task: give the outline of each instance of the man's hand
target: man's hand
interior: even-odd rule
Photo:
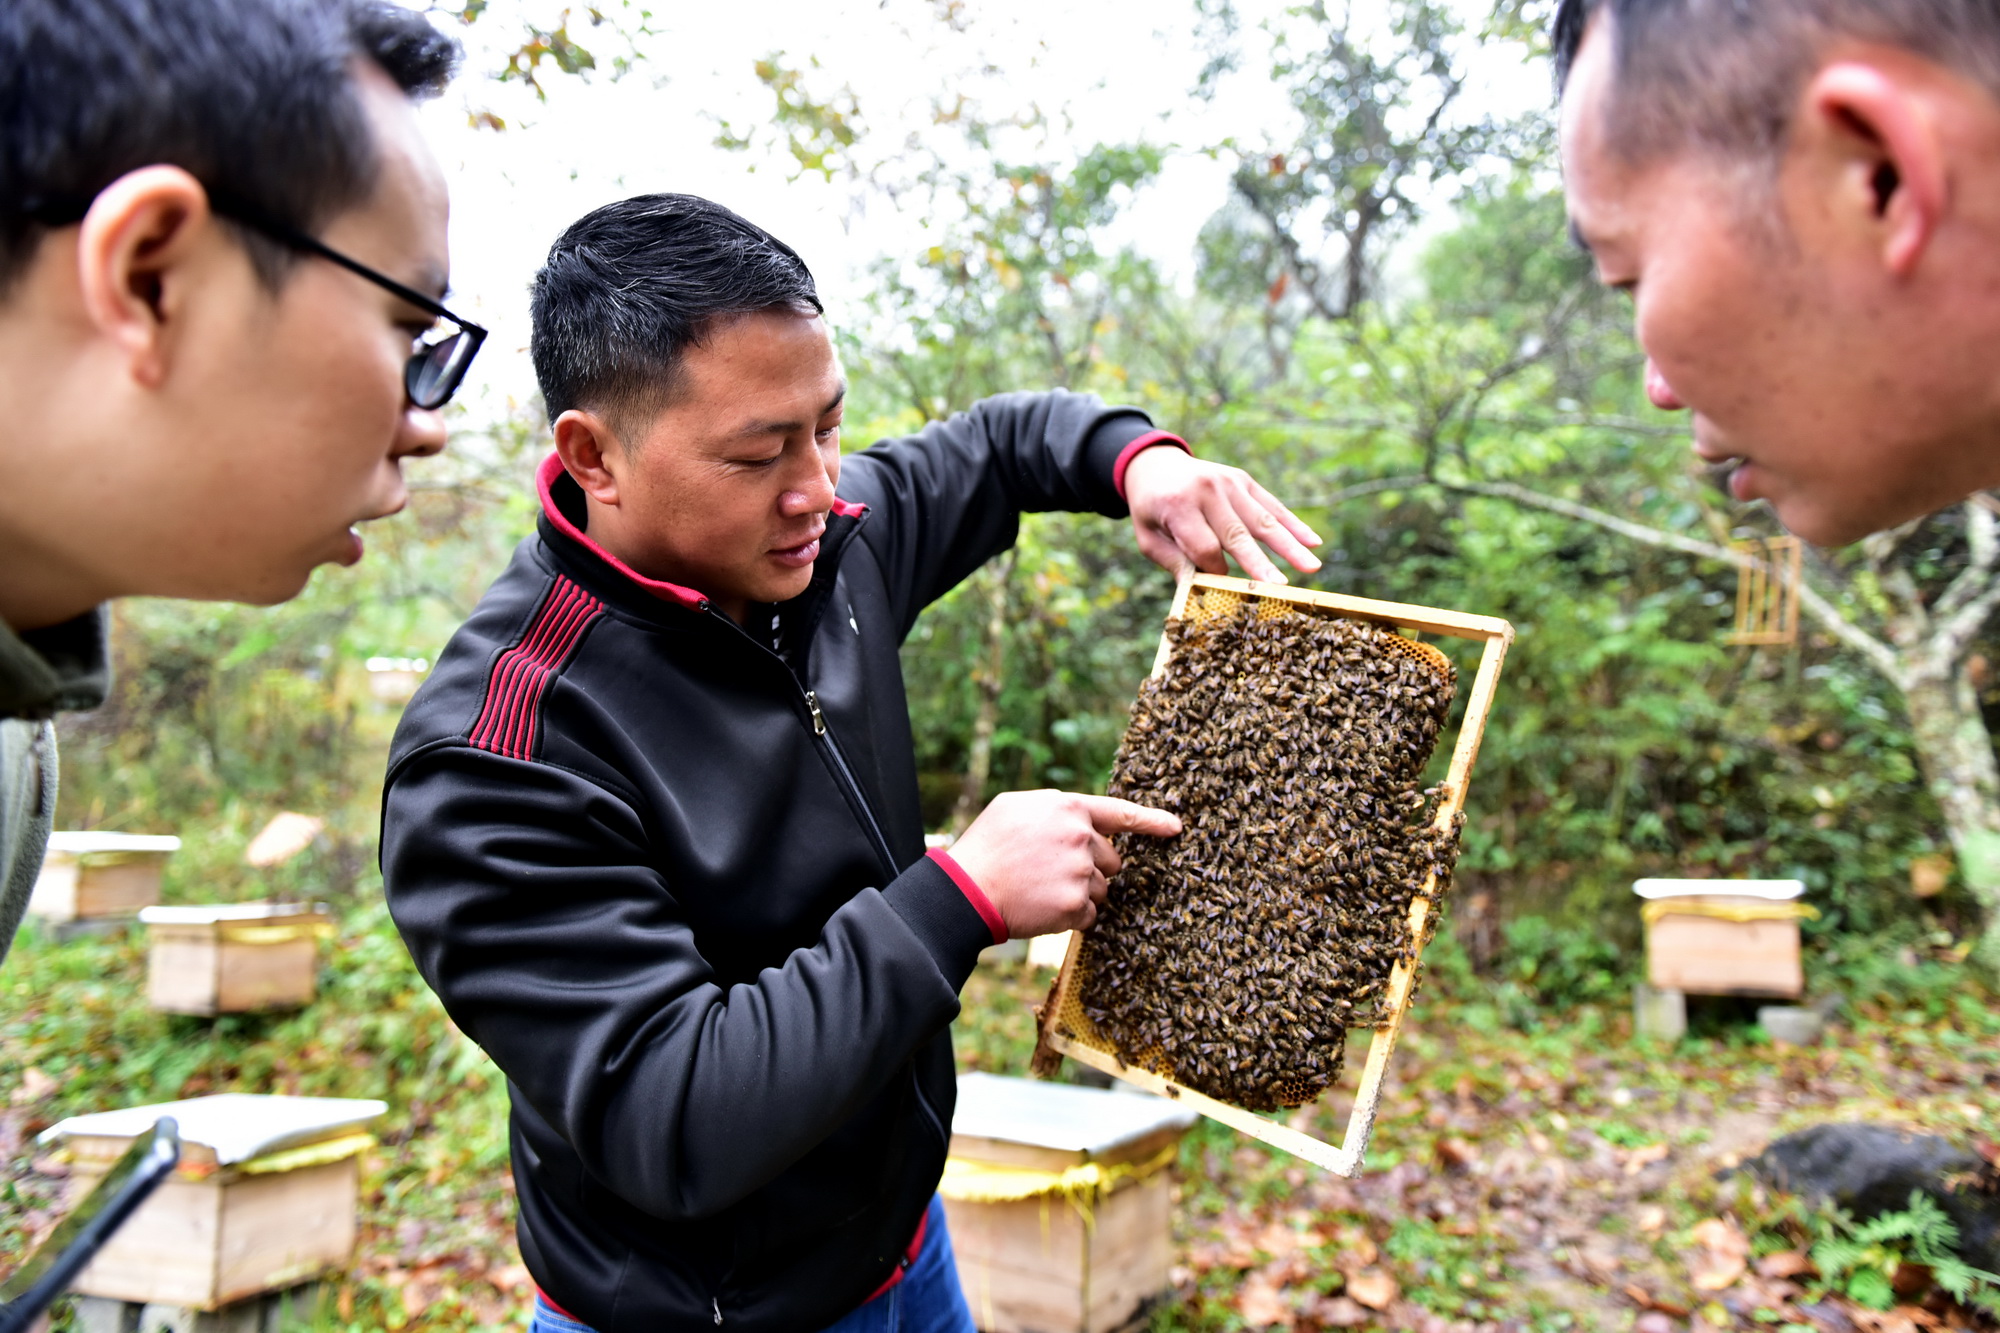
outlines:
[[[952,846],[950,855],[977,884],[1004,920],[1011,939],[1091,927],[1107,892],[1108,877],[1118,872],[1121,860],[1106,837],[1123,831],[1167,838],[1179,834],[1182,826],[1178,816],[1119,799],[1043,790],[1006,793],[995,798]]]
[[[1303,572],[1319,570],[1321,562],[1305,547],[1321,543],[1318,536],[1243,470],[1196,459],[1177,447],[1157,446],[1141,451],[1128,463],[1123,482],[1141,552],[1180,578],[1192,568],[1215,575],[1229,572],[1225,552],[1254,580],[1283,583],[1286,577],[1260,548],[1259,542]]]

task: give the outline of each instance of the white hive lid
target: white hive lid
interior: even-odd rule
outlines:
[[[1635,894],[1646,899],[1655,899],[1696,896],[1756,898],[1778,901],[1795,900],[1803,894],[1805,886],[1802,881],[1794,879],[1745,879],[1741,880],[1648,878],[1636,881],[1633,886]]]
[[[970,1072],[959,1076],[957,1105],[952,1126],[953,1135],[1015,1143],[1065,1152],[1081,1152],[1093,1158],[1109,1155],[1121,1146],[1167,1127],[1186,1129],[1198,1118],[1195,1113],[1162,1098]]]
[[[147,924],[178,925],[206,925],[229,921],[249,921],[326,914],[325,904],[256,902],[186,906],[151,906],[140,909],[139,920]]]
[[[182,844],[181,838],[170,835],[143,835],[95,831],[56,831],[50,835],[48,850],[53,853],[77,856],[95,853],[171,853],[179,850]]]
[[[69,1137],[94,1136],[132,1138],[148,1132],[160,1117],[175,1118],[182,1140],[211,1148],[222,1166],[245,1161],[282,1148],[314,1143],[362,1126],[387,1112],[387,1103],[372,1099],[344,1099],[245,1094],[223,1094],[71,1117],[41,1133],[42,1143]]]

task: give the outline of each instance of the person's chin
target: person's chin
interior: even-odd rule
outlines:
[[[1830,498],[1801,490],[1791,490],[1770,499],[1771,508],[1784,528],[1793,535],[1815,547],[1830,549],[1847,545],[1873,533],[1893,526],[1916,515],[1852,509],[1827,502]]]
[[[771,603],[782,603],[803,594],[810,585],[815,566],[811,564],[800,566],[779,566],[774,560],[764,577],[758,580],[759,585],[753,600]]]

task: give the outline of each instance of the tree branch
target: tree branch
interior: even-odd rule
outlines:
[[[1499,499],[1556,513],[1612,531],[1641,543],[1719,561],[1740,568],[1756,568],[1767,563],[1726,547],[1639,524],[1591,507],[1544,494],[1512,483],[1437,481],[1432,483],[1448,490]],[[1906,671],[1896,650],[1848,621],[1833,605],[1801,578],[1797,589],[1801,604],[1827,631],[1868,660],[1883,675],[1899,685]]]
[[[1951,619],[1961,609],[1986,593],[1991,586],[1994,567],[2000,560],[2000,523],[1992,512],[1983,505],[1968,501],[1964,506],[1970,560],[1967,567],[1956,576],[1937,601],[1933,614],[1937,619]]]

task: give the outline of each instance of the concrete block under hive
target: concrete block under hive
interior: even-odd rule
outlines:
[[[1169,1287],[1172,1260],[1170,1166],[1195,1113],[1154,1098],[975,1073],[960,1076],[950,1158],[939,1190],[945,1201],[959,1276],[975,1323],[986,1333],[1100,1333],[1125,1327],[1150,1300]]]
[[[64,1144],[71,1163],[70,1198],[79,1199],[160,1116],[173,1116],[180,1126],[184,1152],[178,1172],[141,1206],[75,1281],[72,1290],[84,1296],[208,1311],[344,1269],[351,1260],[357,1233],[360,1153],[374,1142],[365,1127],[388,1109],[381,1101],[226,1094],[68,1118],[43,1133],[42,1140]]]

